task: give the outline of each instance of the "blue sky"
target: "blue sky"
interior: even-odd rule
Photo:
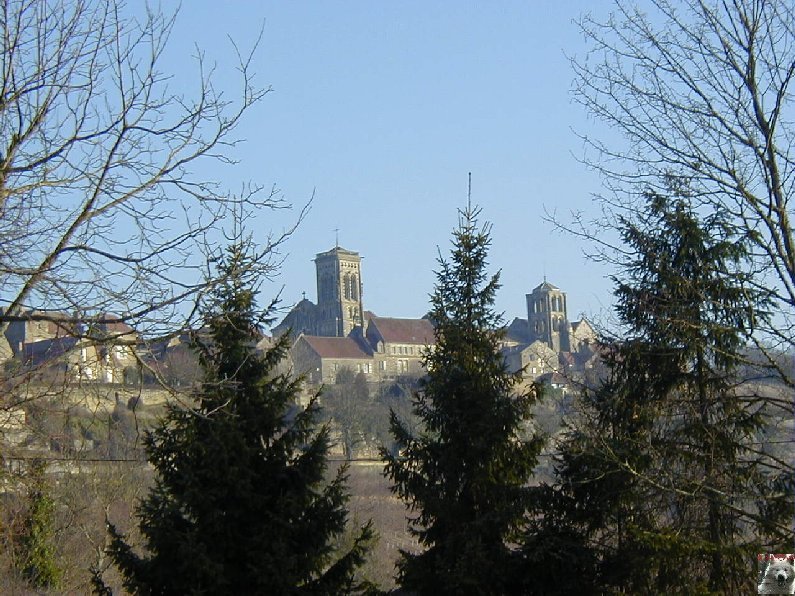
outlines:
[[[277,186],[288,201],[300,206],[314,194],[312,209],[288,245],[283,271],[277,281],[287,305],[300,299],[302,291],[315,300],[314,255],[333,247],[338,227],[340,245],[363,255],[364,307],[382,316],[417,317],[427,312],[438,248],[447,255],[458,209],[466,204],[468,172],[472,172],[472,197],[493,227],[492,270],[502,269],[502,285],[496,305],[507,317],[526,316],[524,296],[545,278],[568,293],[569,316],[596,315],[611,303],[608,271],[584,259],[581,241],[558,232],[542,217],[544,208],[562,214],[592,208],[592,194],[600,190],[600,180],[577,161],[583,148],[574,131],[592,133],[594,125],[570,96],[572,73],[567,56],[584,56],[584,41],[572,21],[591,6],[581,1],[555,2],[225,2],[194,0],[182,4],[163,67],[178,73],[173,84],[190,84],[186,59],[199,46],[218,66],[218,83],[234,94],[229,34],[241,48],[250,47],[264,23],[264,34],[253,64],[260,84],[274,89],[247,117],[239,132],[246,142],[235,148],[236,167],[218,169],[217,177],[234,189],[247,180]],[[295,213],[264,213],[248,224],[257,238],[286,226]]]

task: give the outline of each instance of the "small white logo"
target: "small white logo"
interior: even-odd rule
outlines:
[[[760,574],[760,581],[758,585],[758,594],[795,594],[795,554],[758,554],[758,561],[764,570]]]

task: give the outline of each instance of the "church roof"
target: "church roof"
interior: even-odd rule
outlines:
[[[370,318],[370,326],[374,326],[384,342],[391,343],[430,345],[435,343],[434,328],[428,319],[404,319],[381,317],[374,317]]]
[[[370,354],[364,351],[358,342],[349,337],[327,337],[303,335],[303,340],[322,358],[351,359],[367,359],[371,358]]]
[[[514,341],[521,343],[529,343],[530,337],[530,331],[529,322],[525,319],[517,317],[511,323],[505,330],[505,340]]]
[[[334,255],[357,257],[360,256],[358,252],[348,250],[338,246],[337,246],[329,250],[316,254],[316,259]]]
[[[552,284],[545,280],[544,282],[534,289],[533,292],[534,293],[541,291],[559,291],[560,289]]]

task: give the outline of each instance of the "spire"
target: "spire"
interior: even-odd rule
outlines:
[[[471,172],[469,172],[468,175],[468,190],[467,211],[471,213],[471,189],[472,191],[471,182]]]

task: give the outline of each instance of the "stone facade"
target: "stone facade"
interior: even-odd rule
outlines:
[[[356,373],[364,373],[372,382],[404,376],[422,376],[425,371],[421,359],[427,349],[432,349],[434,338],[432,325],[426,319],[403,319],[372,317],[368,320],[365,334],[358,327],[346,338],[316,336],[301,334],[294,343],[290,353],[294,371],[305,376],[310,383],[333,383],[338,372],[345,367]]]
[[[26,344],[74,335],[73,324],[69,322],[69,317],[65,313],[49,311],[38,311],[33,310],[20,312],[20,317],[31,317],[27,320],[22,319],[8,322],[4,335],[14,356],[22,355]],[[38,317],[46,317],[46,320],[36,320]]]
[[[369,319],[365,336],[369,346],[373,349],[376,366],[378,373],[381,377],[390,378],[407,375],[412,376],[420,376],[424,374],[425,370],[422,363],[422,358],[426,350],[431,349],[435,342],[433,325],[426,319],[403,319],[379,317],[374,316]]]
[[[581,352],[588,348],[595,348],[597,341],[597,336],[596,332],[590,323],[584,318],[579,321],[571,324],[571,329],[569,334],[570,346],[572,352]]]
[[[363,311],[361,265],[361,258],[358,253],[336,247],[326,252],[317,254],[315,259],[318,297],[317,309],[316,334],[320,336],[339,337],[347,337],[355,327],[363,327]]]
[[[509,371],[514,372],[523,371],[523,378],[535,381],[549,373],[553,373],[559,371],[559,355],[543,342],[538,340],[530,344],[522,344],[503,348],[502,352]]]
[[[569,332],[570,328],[567,315],[566,294],[546,280],[526,296],[529,330],[531,341],[543,341],[555,352],[570,352]]]
[[[29,370],[44,371],[61,371],[70,381],[97,381],[107,383],[122,383],[125,367],[135,364],[134,347],[139,338],[132,328],[111,314],[103,313],[92,320],[76,324],[73,319],[62,313],[31,311],[22,314],[32,317],[28,320],[9,321],[3,340],[7,342],[8,349],[0,349],[0,358],[6,359],[15,358]],[[39,316],[49,318],[46,320],[35,320]]]
[[[301,334],[292,346],[290,355],[293,362],[294,372],[305,376],[309,384],[330,384],[335,382],[337,375],[343,368],[347,368],[356,373],[360,372],[368,376],[375,374],[375,364],[372,352],[355,339],[351,337],[330,337],[310,336]]]
[[[290,330],[295,338],[302,333],[315,336],[332,337],[346,337],[356,328],[364,329],[365,313],[363,306],[363,288],[361,270],[361,258],[359,254],[337,246],[329,251],[317,254],[315,259],[317,292],[317,305],[305,298],[295,305],[281,323],[272,330],[275,335],[280,335]]]

